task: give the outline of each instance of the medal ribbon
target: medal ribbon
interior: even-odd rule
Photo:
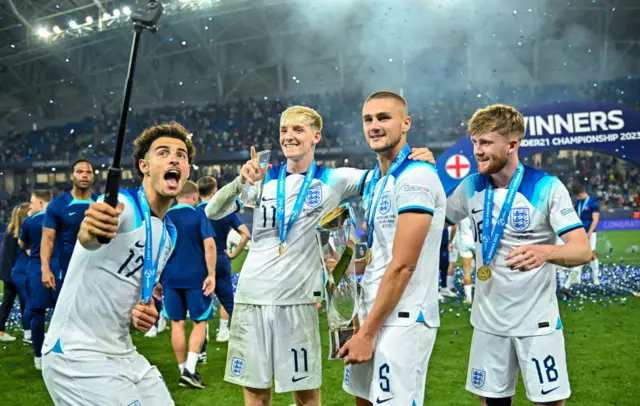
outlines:
[[[143,279],[143,284],[141,298],[141,303],[146,304],[151,302],[152,293],[155,284],[158,266],[160,258],[166,239],[166,227],[163,222],[162,235],[155,263],[152,257],[152,234],[151,211],[143,187],[138,188],[138,196],[145,224],[145,232],[146,236],[144,248]]]
[[[493,185],[489,176],[486,177],[486,186],[484,204],[482,235],[482,243],[483,265],[488,266],[494,257],[505,228],[511,209],[524,174],[524,167],[520,162],[510,183],[506,197],[501,209],[495,229],[492,231],[492,213],[495,190]]]
[[[309,169],[306,174],[302,185],[295,202],[288,222],[285,228],[285,214],[286,192],[286,162],[281,165],[278,177],[276,206],[278,230],[281,247],[283,245],[289,232],[293,226],[303,206],[312,182],[315,176],[316,170],[316,163],[314,158]]]
[[[375,217],[376,212],[388,180],[390,176],[408,157],[411,152],[410,146],[407,143],[395,158],[383,180],[383,182],[374,205],[372,205],[372,202],[376,193],[376,186],[382,174],[378,163],[374,170],[370,181],[365,190],[363,197],[367,222],[367,247],[372,248]]]

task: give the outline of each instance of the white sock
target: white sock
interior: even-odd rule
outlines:
[[[599,261],[600,260],[596,259],[590,262],[592,263],[590,264],[592,269],[593,279],[595,281],[599,280]]]
[[[198,353],[188,352],[188,355],[185,368],[191,373],[195,373],[196,366],[198,361]]]
[[[471,301],[472,299],[472,285],[464,285],[465,296],[468,301]]]
[[[448,275],[446,281],[446,285],[449,289],[453,288],[453,275]]]
[[[178,365],[181,375],[184,370],[186,363],[187,362],[183,362]]]
[[[32,337],[31,330],[24,330],[24,339],[30,340]]]
[[[222,331],[228,329],[228,319],[220,319],[220,323],[219,327],[220,331]]]

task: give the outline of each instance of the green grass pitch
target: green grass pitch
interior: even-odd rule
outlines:
[[[625,405],[640,405],[640,346],[637,341],[640,336],[640,298],[629,298],[623,301],[618,298],[612,299],[608,307],[585,300],[582,310],[577,311],[565,304],[560,305],[565,332],[570,377],[573,394],[568,404],[584,406]],[[469,323],[469,312],[457,302],[440,305],[445,311],[441,316],[441,324],[428,371],[427,401],[431,406],[477,405],[475,398],[464,389],[472,330]],[[170,330],[153,339],[144,338],[142,333],[133,330],[134,342],[141,353],[160,369],[177,405],[243,405],[241,389],[223,381],[226,344],[210,343],[208,349],[208,364],[197,367],[208,387],[204,390],[198,391],[178,387],[178,370],[170,344]],[[32,367],[32,349],[19,343],[0,343],[0,386],[2,390],[1,405],[52,405],[39,373]],[[640,264],[640,255],[631,253],[630,247],[638,242],[640,232],[600,233],[598,254],[603,262],[617,262],[622,255],[627,263]],[[339,361],[324,361],[322,395],[323,405],[350,405],[354,402],[341,389],[343,368]],[[287,406],[293,402],[290,394],[276,394],[273,405]],[[519,405],[528,404],[521,382],[514,404]],[[606,255],[605,241],[610,241],[614,248],[614,254],[610,260],[604,259]],[[234,262],[234,272],[239,271],[243,258]],[[326,360],[327,336],[323,335],[323,349]],[[210,321],[213,336],[219,321]],[[321,310],[321,326],[325,328],[326,320]]]

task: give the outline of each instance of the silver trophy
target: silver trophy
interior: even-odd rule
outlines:
[[[359,326],[358,313],[361,301],[360,292],[361,288],[356,279],[355,257],[356,243],[356,227],[355,218],[349,204],[343,204],[324,217],[316,227],[316,235],[320,250],[324,273],[325,290],[326,294],[330,349],[329,360],[339,359],[337,355],[341,347],[352,337]]]

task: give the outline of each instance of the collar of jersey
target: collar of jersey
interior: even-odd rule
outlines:
[[[45,214],[45,211],[43,210],[40,211],[32,215],[31,217],[34,218],[41,215]]]
[[[170,210],[176,210],[180,209],[187,208],[194,210],[196,208],[188,204],[180,204],[180,203],[175,205],[168,210],[172,211]]]
[[[91,199],[83,200],[73,198],[68,205],[68,206],[82,204],[90,204],[94,202],[95,201]]]

